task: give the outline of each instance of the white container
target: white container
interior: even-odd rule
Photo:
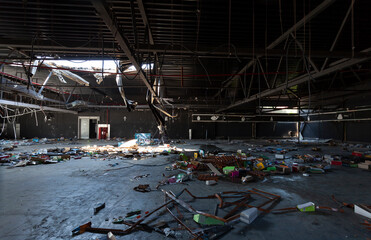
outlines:
[[[214,180],[208,180],[205,182],[207,183],[205,184],[210,186],[211,185],[215,185],[217,182]]]
[[[258,215],[258,209],[254,207],[252,208],[250,208],[242,212],[241,211],[240,217],[240,221],[244,222],[245,223],[250,224],[255,220]]]

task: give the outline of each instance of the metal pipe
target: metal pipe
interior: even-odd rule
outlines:
[[[49,74],[47,77],[43,83],[43,84],[38,93],[39,94],[41,94],[45,86],[49,80],[53,72],[51,70]]]
[[[12,106],[17,107],[22,107],[35,109],[39,109],[45,111],[50,111],[66,113],[74,114],[78,114],[78,112],[64,109],[56,108],[45,106],[40,106],[38,105],[25,103],[12,101],[6,100],[2,100],[1,98],[0,103],[0,104]]]
[[[363,118],[359,119],[345,119],[337,120],[339,119],[323,120],[315,120],[305,121],[305,123],[312,123],[321,122],[319,123],[324,122],[344,122],[359,121],[371,121],[371,118]]]
[[[343,113],[358,112],[367,111],[371,111],[371,108],[366,108],[368,109],[358,109],[344,110],[329,112],[316,113],[302,114],[299,116],[303,116],[310,115],[308,116],[319,115],[323,115],[334,114]]]

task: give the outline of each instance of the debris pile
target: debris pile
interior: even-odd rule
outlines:
[[[106,145],[102,146],[94,145],[90,145],[79,147],[64,147],[42,148],[32,150],[28,152],[15,153],[11,152],[19,146],[19,142],[14,141],[9,145],[9,141],[4,141],[1,150],[0,161],[1,165],[12,167],[23,167],[29,165],[45,164],[56,163],[72,159],[80,159],[83,157],[89,157],[93,159],[100,159],[104,160],[111,159],[131,159],[135,160],[144,159],[150,157],[155,157],[158,155],[178,154],[180,151],[175,147],[168,144],[150,145],[143,145],[145,146],[138,145],[136,139],[123,142],[121,142],[120,146]],[[23,141],[31,144],[41,144],[40,141],[35,143],[34,139],[31,141]]]
[[[35,150],[29,153],[28,152],[20,153],[9,153],[0,155],[0,162],[3,165],[9,166],[10,168],[15,167],[23,167],[27,165],[47,164],[51,164],[69,160],[72,158],[78,159],[82,153],[78,148],[71,148],[68,147],[64,148],[53,148],[45,149],[47,148]]]
[[[138,209],[128,212],[125,217],[120,216],[112,219],[112,224],[122,224],[128,226],[124,229],[114,228],[93,228],[91,222],[86,223],[72,230],[72,235],[77,235],[87,232],[99,233],[106,234],[127,235],[137,231],[156,232],[172,238],[193,239],[217,239],[231,230],[236,223],[253,224],[255,219],[264,217],[265,213],[282,214],[290,212],[306,213],[318,211],[327,211],[340,213],[344,213],[343,207],[353,208],[356,213],[368,217],[370,213],[370,206],[342,203],[337,200],[332,196],[333,200],[340,206],[338,208],[318,205],[312,202],[303,203],[295,206],[278,209],[273,208],[282,200],[280,195],[254,188],[244,191],[238,191],[218,192],[205,196],[196,196],[185,187],[183,190],[176,194],[171,191],[161,189],[165,196],[164,203],[151,211],[145,211]],[[145,221],[156,213],[158,213],[156,217],[144,223]],[[365,221],[361,224],[369,228],[369,222]],[[209,203],[217,201],[215,206]],[[164,215],[165,210],[169,215]],[[169,220],[170,216],[174,221]],[[203,210],[199,210],[201,205]],[[187,194],[185,197],[183,193]]]

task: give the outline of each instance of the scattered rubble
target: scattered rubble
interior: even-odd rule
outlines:
[[[246,147],[233,152],[224,151],[216,146],[212,145],[204,145],[195,151],[187,151],[172,144],[164,144],[148,139],[139,142],[135,139],[127,141],[119,140],[117,146],[111,145],[91,145],[79,147],[46,147],[35,149],[29,152],[19,152],[14,150],[21,145],[45,144],[52,140],[35,138],[30,140],[12,141],[0,141],[1,150],[0,163],[10,168],[41,164],[53,164],[74,159],[79,159],[83,158],[107,160],[143,160],[147,158],[154,158],[160,155],[173,155],[164,169],[168,174],[163,174],[155,189],[151,189],[150,184],[140,184],[133,188],[134,191],[151,194],[151,191],[160,190],[164,193],[165,203],[152,211],[135,210],[128,213],[123,217],[114,218],[112,223],[128,225],[127,229],[115,229],[93,228],[90,221],[73,230],[73,235],[91,232],[109,234],[110,238],[114,240],[114,235],[126,235],[135,231],[158,232],[166,236],[176,238],[184,231],[188,232],[190,237],[194,239],[213,239],[231,230],[236,222],[252,224],[255,219],[264,216],[260,213],[269,213],[282,214],[288,212],[306,212],[321,211],[344,212],[343,207],[351,208],[356,213],[367,218],[371,216],[370,206],[363,204],[349,204],[337,201],[333,195],[332,197],[339,207],[320,206],[313,202],[309,202],[295,206],[279,209],[274,209],[274,204],[281,200],[281,196],[256,189],[241,191],[218,192],[208,196],[197,197],[185,188],[178,195],[159,187],[169,184],[192,184],[192,181],[203,181],[210,190],[217,184],[223,182],[249,185],[251,181],[261,181],[275,175],[285,175],[296,174],[306,177],[316,174],[323,175],[342,167],[357,168],[371,171],[371,151],[364,146],[356,145],[347,145],[344,153],[336,155],[329,154],[319,146],[308,146],[306,150],[301,150],[301,155],[296,147],[281,147],[279,141],[271,141],[269,146],[246,144]],[[219,203],[212,213],[198,210],[179,197],[185,192],[194,200],[203,199],[216,199]],[[142,222],[160,209],[166,210],[175,220],[179,225],[175,226],[171,223],[154,226]],[[131,177],[130,181],[139,181],[152,175],[147,173]],[[104,203],[94,208],[94,215],[106,207]],[[119,162],[106,164],[110,167],[118,169]],[[218,214],[219,209],[227,212],[223,217]],[[188,211],[191,215],[182,213],[178,207]],[[369,222],[361,223],[369,228]],[[177,214],[170,209],[175,207]],[[335,144],[330,141],[325,144]],[[238,143],[243,146],[243,141]]]

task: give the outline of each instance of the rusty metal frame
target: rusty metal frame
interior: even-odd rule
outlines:
[[[255,207],[259,210],[265,212],[269,212],[269,209],[261,208],[268,204],[276,201],[282,198],[278,195],[270,193],[254,188],[245,192],[232,191],[219,193],[212,195],[201,197],[196,196],[191,193],[188,189],[184,188],[180,193],[176,195],[169,192],[163,189],[161,189],[164,193],[166,197],[168,197],[177,203],[188,211],[194,214],[198,214],[215,219],[219,220],[225,223],[227,223],[238,218],[240,215],[240,213],[233,215],[239,208],[244,207]],[[211,214],[199,211],[194,208],[189,204],[180,199],[178,199],[184,192],[188,193],[192,198],[197,199],[218,199],[220,202],[218,207],[221,208],[225,207],[228,205],[236,205],[224,218]],[[258,206],[248,205],[247,202],[250,198],[251,194],[255,194],[264,198],[269,199]],[[238,200],[233,202],[224,202],[223,198],[242,198]],[[237,195],[228,196],[228,194],[239,194]]]

